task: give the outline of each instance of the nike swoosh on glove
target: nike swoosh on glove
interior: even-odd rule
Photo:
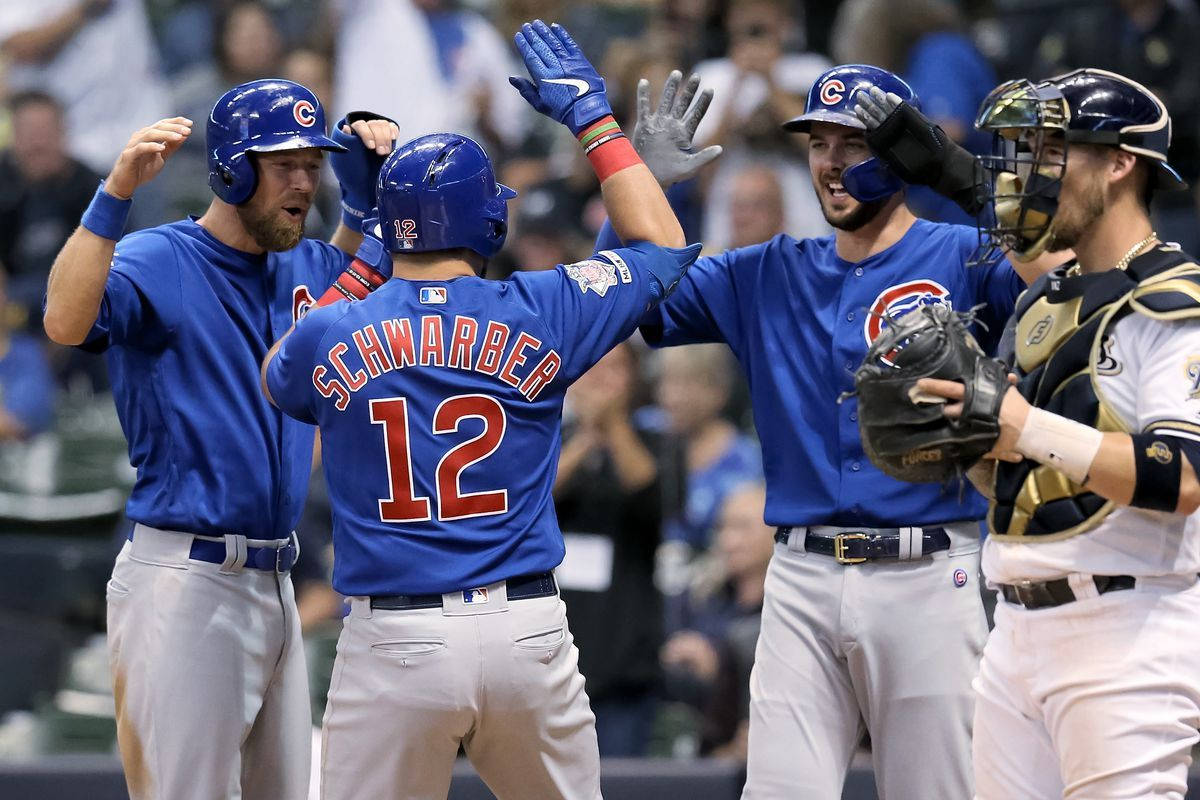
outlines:
[[[514,38],[516,45],[533,80],[510,76],[509,81],[537,111],[565,125],[577,136],[590,124],[613,113],[605,92],[605,82],[567,31],[556,23],[550,26],[539,20],[524,24]]]

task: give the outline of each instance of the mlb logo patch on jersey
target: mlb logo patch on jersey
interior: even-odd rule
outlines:
[[[617,285],[616,268],[613,264],[601,259],[591,259],[563,266],[566,274],[580,286],[581,291],[585,294],[590,290],[603,297],[610,287]]]
[[[486,604],[489,600],[487,587],[466,590],[462,591],[464,604],[471,604],[475,605]]]
[[[445,304],[447,300],[447,289],[444,287],[429,286],[420,288],[419,297],[419,302],[426,305]]]

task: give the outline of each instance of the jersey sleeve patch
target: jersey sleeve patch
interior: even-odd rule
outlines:
[[[617,266],[606,258],[595,258],[564,265],[565,272],[580,288],[581,293],[585,294],[590,290],[595,292],[599,297],[604,297],[609,288],[617,285]],[[625,275],[630,271],[625,265]]]

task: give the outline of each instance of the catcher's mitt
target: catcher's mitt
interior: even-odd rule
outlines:
[[[939,482],[959,476],[992,447],[999,435],[998,412],[1008,384],[1006,368],[1000,361],[986,357],[969,331],[963,318],[947,305],[925,306],[892,319],[871,346],[855,376],[860,436],[864,450],[873,463],[889,476],[908,482]],[[920,395],[915,389],[916,380],[925,377],[962,381],[965,386],[964,411],[957,420],[943,416],[944,399]]]

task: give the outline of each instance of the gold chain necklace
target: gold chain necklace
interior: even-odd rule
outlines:
[[[1118,261],[1115,265],[1114,269],[1122,270],[1126,269],[1131,261],[1148,245],[1157,240],[1157,233],[1151,230],[1151,233],[1143,239],[1134,244]],[[1081,269],[1080,264],[1076,263],[1067,269],[1066,276],[1071,277],[1081,274]]]

